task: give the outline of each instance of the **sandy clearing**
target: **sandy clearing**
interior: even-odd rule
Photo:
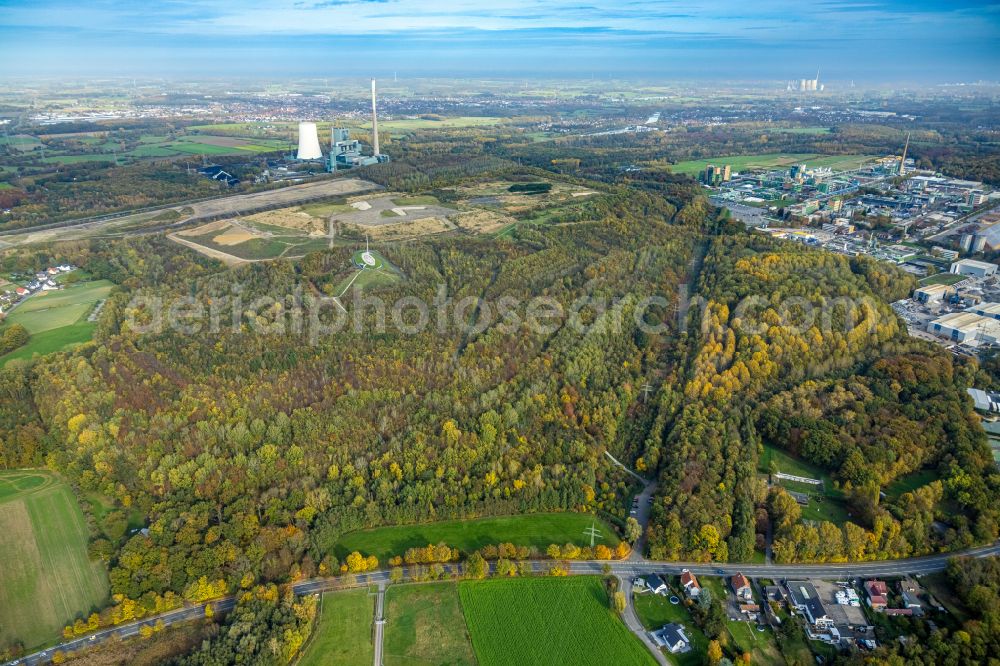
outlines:
[[[231,227],[228,231],[213,238],[212,241],[218,245],[229,246],[237,245],[258,237],[244,229],[235,227]]]
[[[582,191],[578,192],[573,192],[570,196],[577,197],[590,196],[596,194],[598,194],[594,191]]]
[[[229,221],[225,220],[219,220],[202,225],[197,227],[176,232],[177,235],[184,236],[198,236],[216,231],[221,231],[231,226]]]
[[[344,223],[343,227],[361,235],[366,234],[373,240],[393,240],[440,233],[451,230],[454,226],[439,218],[430,217],[417,220],[409,220],[374,226],[351,224]]]
[[[354,208],[358,210],[362,210],[362,211],[371,209],[371,204],[367,201],[360,201],[349,204]]]
[[[250,261],[215,249],[206,247],[181,237],[178,233],[167,234],[168,238],[174,241],[206,256],[220,260],[225,264],[232,267],[241,265],[246,263],[250,263]]]
[[[249,215],[242,219],[251,225],[257,223],[272,226],[276,226],[294,230],[307,232],[323,230],[327,221],[321,217],[316,217],[298,208],[283,208]]]
[[[510,224],[516,222],[515,218],[496,211],[484,210],[474,210],[461,213],[452,217],[455,224],[462,230],[474,233],[490,233]]]

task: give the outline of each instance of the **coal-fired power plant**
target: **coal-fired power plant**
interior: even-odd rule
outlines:
[[[315,123],[311,122],[299,122],[299,142],[298,146],[297,159],[303,160],[322,159],[322,152],[319,141],[317,127]]]
[[[372,141],[372,155],[363,155],[360,142],[356,139],[350,139],[349,130],[345,128],[331,128],[330,154],[324,161],[327,170],[331,172],[346,168],[351,168],[389,162],[390,158],[380,152],[377,112],[376,81],[371,79]],[[299,143],[296,158],[303,161],[318,160],[323,159],[322,148],[319,141],[316,122],[299,122]]]

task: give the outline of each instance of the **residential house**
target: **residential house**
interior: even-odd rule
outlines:
[[[659,575],[653,574],[643,574],[637,581],[641,587],[655,594],[663,595],[667,595],[668,591],[667,585]]]
[[[868,596],[869,605],[875,610],[880,610],[885,609],[888,605],[888,595],[887,586],[884,581],[876,580],[869,580],[864,583],[864,588]]]
[[[681,574],[680,579],[681,586],[683,587],[686,594],[689,598],[694,598],[699,596],[701,589],[701,587],[695,575],[687,569],[684,569]]]
[[[753,603],[746,604],[739,604],[739,609],[742,614],[746,615],[749,620],[756,620],[760,611],[760,605]]]
[[[819,596],[814,586],[807,581],[787,581],[786,586],[788,591],[790,603],[794,609],[806,617],[809,623],[818,629],[831,629],[834,624]]]
[[[749,602],[753,600],[753,595],[749,579],[741,573],[738,573],[730,578],[730,582],[732,589],[738,598]]]
[[[649,636],[658,647],[665,648],[674,654],[684,653],[691,650],[691,644],[689,639],[684,632],[684,626],[674,623],[669,623],[658,630],[649,632]]]

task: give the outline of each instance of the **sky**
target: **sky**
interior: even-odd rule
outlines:
[[[0,0],[0,77],[152,76],[213,78],[366,75],[503,77],[508,76],[755,80],[810,79],[818,69],[826,81],[934,83],[1000,79],[1000,0],[799,0],[443,0]]]

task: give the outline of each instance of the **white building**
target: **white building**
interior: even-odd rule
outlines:
[[[985,317],[1000,320],[1000,303],[987,302],[976,305],[966,310]]]
[[[997,264],[968,259],[963,259],[951,264],[950,273],[978,277],[982,277],[995,274],[998,268]]]
[[[953,287],[941,284],[935,284],[918,288],[913,293],[913,298],[920,303],[928,304],[940,302],[946,298],[956,293],[956,291]]]
[[[1000,321],[968,311],[964,311],[945,315],[929,323],[927,329],[929,333],[961,343],[996,344],[1000,339]]]

